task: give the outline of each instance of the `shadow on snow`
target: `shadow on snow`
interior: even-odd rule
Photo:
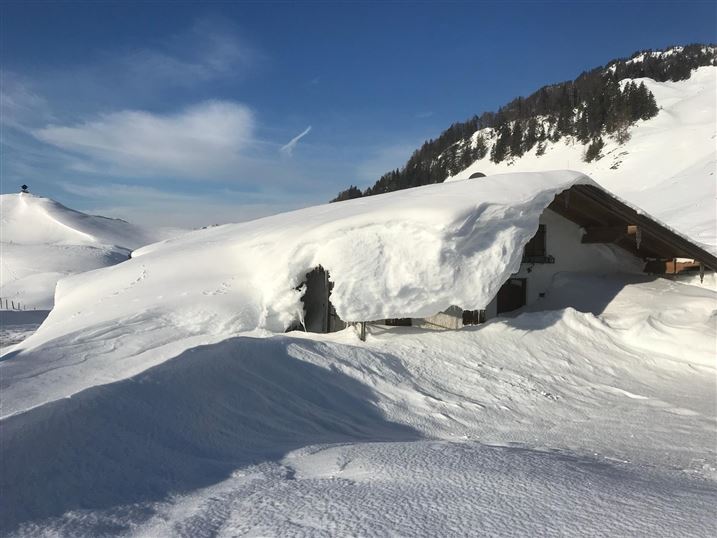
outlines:
[[[295,340],[284,337],[261,339],[238,337],[214,345],[197,347],[129,379],[89,389],[3,420],[0,484],[3,500],[0,510],[0,528],[11,531],[24,522],[57,516],[74,509],[103,509],[163,499],[222,481],[237,469],[255,463],[280,460],[288,451],[312,444],[360,441],[410,440],[421,437],[412,429],[386,420],[375,405],[375,397],[370,388],[341,373],[321,368],[290,356],[287,349]],[[318,345],[301,340],[302,346]]]

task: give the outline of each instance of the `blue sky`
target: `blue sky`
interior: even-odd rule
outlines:
[[[152,226],[191,226],[242,220],[325,201],[350,184],[369,186],[385,171],[402,165],[415,148],[450,125],[551,83],[573,78],[583,71],[640,49],[717,40],[715,2],[294,2],[33,2],[1,3],[2,149],[0,173],[2,193],[15,192],[20,183],[29,183],[31,190],[81,210],[119,217]]]

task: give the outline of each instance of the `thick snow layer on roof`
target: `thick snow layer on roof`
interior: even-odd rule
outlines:
[[[578,172],[560,171],[546,173],[503,175],[476,181],[430,186],[374,197],[318,206],[243,223],[197,231],[175,239],[150,245],[135,252],[132,260],[110,269],[63,280],[57,288],[58,303],[48,322],[59,322],[76,330],[101,318],[110,319],[127,316],[141,309],[156,308],[184,319],[187,312],[199,310],[212,311],[233,324],[236,332],[258,328],[282,332],[302,311],[298,289],[307,272],[320,265],[327,269],[335,285],[330,298],[342,320],[363,321],[402,316],[428,316],[454,304],[467,308],[482,308],[492,299],[508,276],[519,268],[523,246],[537,230],[539,216],[557,194],[576,183],[587,183],[591,180]]]

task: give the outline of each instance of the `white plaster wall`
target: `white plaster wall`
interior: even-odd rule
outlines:
[[[540,219],[540,224],[546,225],[546,253],[556,258],[554,264],[521,264],[520,271],[512,277],[527,279],[527,305],[531,304],[540,299],[540,293],[547,293],[555,274],[561,272],[579,272],[597,274],[630,273],[641,273],[644,262],[623,249],[611,244],[582,244],[583,228],[546,208]],[[496,303],[495,298],[489,306],[487,316],[493,318],[496,314]]]
[[[539,301],[541,293],[547,294],[555,274],[562,272],[578,272],[602,275],[616,273],[641,273],[644,262],[623,249],[610,244],[582,244],[583,231],[580,226],[546,208],[540,219],[540,224],[546,225],[546,253],[554,257],[556,263],[548,264],[522,264],[519,272],[510,278],[527,278],[526,305]],[[425,319],[435,325],[439,325],[445,328],[455,328],[462,327],[462,319],[460,309],[452,307],[446,311]],[[497,315],[497,298],[493,299],[485,308],[487,320]]]

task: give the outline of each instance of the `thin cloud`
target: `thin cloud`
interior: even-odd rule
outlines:
[[[291,139],[288,143],[280,148],[280,152],[284,155],[289,157],[293,156],[293,152],[299,141],[304,137],[309,134],[312,128],[310,125],[305,130],[295,137]]]
[[[169,115],[160,115],[145,111],[127,110],[100,115],[96,119],[73,125],[51,125],[31,131],[37,139],[70,153],[76,158],[73,168],[78,171],[107,172],[121,176],[140,176],[145,177],[166,175],[183,178],[223,175],[238,166],[242,160],[242,152],[253,144],[255,123],[252,111],[244,105],[226,101],[206,101]]]
[[[121,218],[142,226],[155,230],[170,227],[190,229],[213,224],[220,224],[245,221],[313,204],[319,201],[316,197],[305,193],[287,198],[282,191],[274,191],[259,193],[222,189],[220,197],[215,193],[192,193],[170,192],[150,186],[113,183],[99,185],[70,182],[64,182],[60,186],[66,192],[87,201],[79,205],[83,211],[110,217]]]
[[[145,84],[150,80],[163,84],[183,86],[192,86],[222,78],[233,77],[244,72],[257,59],[258,53],[240,40],[237,33],[226,21],[206,18],[200,20],[187,32],[180,33],[151,48],[146,48],[130,52],[116,59],[122,73],[131,80]],[[111,57],[102,64],[111,66],[115,63]]]

